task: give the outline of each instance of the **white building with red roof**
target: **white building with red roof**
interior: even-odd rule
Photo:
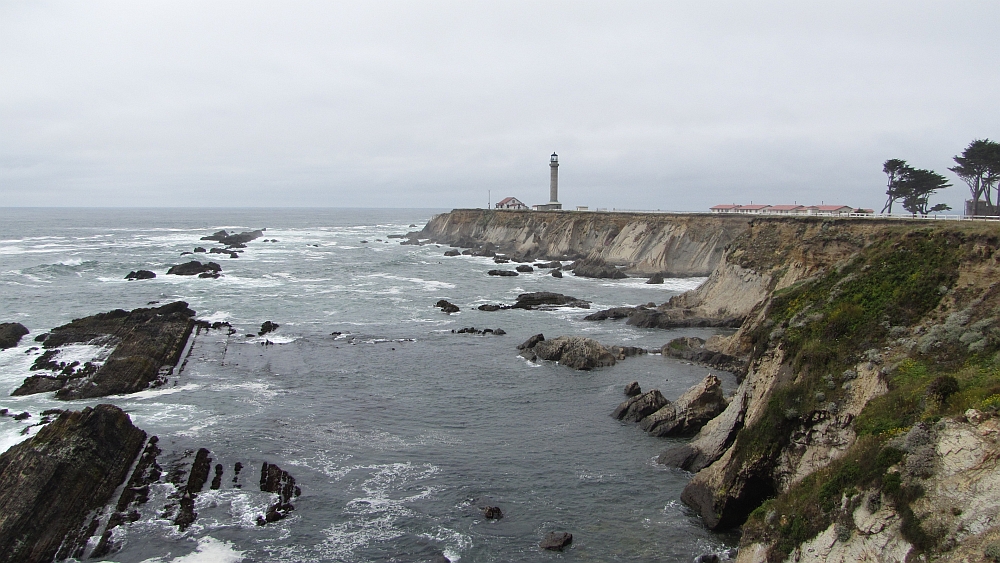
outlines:
[[[495,209],[528,209],[528,206],[523,203],[517,199],[513,197],[507,197],[500,201],[495,204]]]

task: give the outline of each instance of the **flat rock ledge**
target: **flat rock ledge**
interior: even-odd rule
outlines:
[[[590,370],[595,368],[613,366],[619,360],[632,356],[647,353],[644,349],[633,347],[612,346],[606,347],[594,339],[576,336],[561,336],[547,341],[542,334],[537,334],[518,346],[521,356],[530,361],[546,360],[555,361],[562,365],[578,370]]]
[[[527,293],[519,294],[514,305],[494,304],[479,305],[478,310],[491,311],[515,309],[534,310],[552,310],[562,307],[571,307],[589,309],[592,302],[559,293],[549,292],[533,292]]]
[[[660,391],[656,389],[632,396],[618,406],[612,414],[615,419],[638,423],[641,428],[652,436],[663,437],[688,436],[695,434],[711,420],[723,412],[728,405],[722,391],[721,382],[717,376],[709,374],[700,382],[692,387],[672,403],[663,397]]]
[[[628,277],[627,275],[614,266],[597,257],[589,257],[572,264],[572,269],[575,276],[605,279],[623,279]]]
[[[730,316],[724,317],[707,317],[689,309],[668,308],[662,305],[658,307],[643,306],[633,307],[615,307],[599,311],[586,316],[584,320],[594,321],[626,319],[626,324],[642,328],[657,328],[666,329],[688,327],[710,327],[737,328],[743,323],[743,317]]]
[[[724,371],[735,373],[742,373],[746,368],[746,362],[736,357],[706,348],[706,340],[695,337],[681,337],[672,340],[661,348],[661,354],[665,357],[671,357],[705,365]]]
[[[50,371],[52,375],[31,375],[11,394],[16,396],[55,391],[57,399],[70,400],[136,392],[163,384],[178,362],[195,325],[195,312],[187,307],[187,302],[179,301],[156,308],[140,308],[132,311],[116,310],[75,320],[35,339],[42,342],[43,353],[36,358],[30,369],[34,371]],[[104,361],[66,363],[59,361],[59,348],[68,344],[89,344],[114,348]]]

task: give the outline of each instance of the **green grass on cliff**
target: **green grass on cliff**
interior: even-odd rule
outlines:
[[[943,295],[955,287],[960,262],[971,257],[975,246],[959,233],[929,230],[894,235],[870,246],[843,267],[775,294],[767,312],[767,321],[751,332],[755,360],[779,346],[785,351],[786,382],[774,391],[761,418],[741,433],[733,447],[741,469],[773,468],[779,454],[788,446],[792,433],[835,415],[852,375],[852,368],[895,338],[909,334],[909,329],[938,305]],[[1000,414],[1000,366],[994,345],[956,347],[946,343],[922,354],[917,346],[911,357],[889,368],[888,393],[869,402],[852,424],[859,437],[845,455],[754,510],[744,526],[744,541],[770,543],[768,561],[782,561],[796,546],[844,519],[862,502],[890,502],[903,521],[903,536],[920,550],[932,550],[938,539],[924,532],[909,505],[923,493],[918,484],[906,480],[892,468],[905,454],[885,444],[919,421],[934,422],[944,416],[959,415],[971,407]],[[992,303],[977,315],[996,325]],[[841,506],[844,498],[853,499],[851,506]],[[855,494],[874,490],[875,497]]]

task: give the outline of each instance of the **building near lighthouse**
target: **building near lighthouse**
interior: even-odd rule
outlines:
[[[533,209],[541,211],[550,210],[562,210],[562,205],[558,200],[558,168],[559,164],[557,155],[554,151],[550,157],[550,182],[549,191],[550,199],[549,203],[545,204],[534,205]]]

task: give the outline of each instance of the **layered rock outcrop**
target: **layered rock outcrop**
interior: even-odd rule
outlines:
[[[195,312],[187,307],[187,303],[179,301],[161,307],[136,309],[131,311],[117,310],[75,320],[38,337],[44,351],[35,361],[31,369],[35,371],[52,371],[53,375],[34,375],[29,377],[12,395],[24,395],[43,392],[56,391],[56,398],[67,400],[136,392],[164,383],[178,362],[195,325]],[[101,349],[111,349],[104,359],[81,364],[77,361],[69,363],[59,361],[60,348],[71,344],[89,344]]]

